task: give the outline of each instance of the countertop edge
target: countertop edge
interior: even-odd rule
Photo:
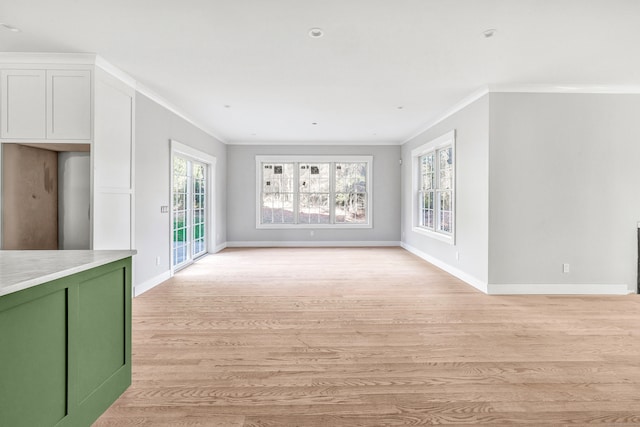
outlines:
[[[0,287],[0,297],[4,296],[27,289],[55,280],[78,273],[116,261],[131,257],[137,253],[137,250],[115,250],[111,251],[105,250],[93,251],[106,255],[103,259],[80,263],[81,264],[71,267],[62,269],[48,274],[44,274],[40,276],[22,281],[15,284],[4,287]],[[111,254],[107,253],[114,252]]]

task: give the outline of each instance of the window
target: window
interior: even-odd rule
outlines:
[[[447,242],[454,243],[455,217],[455,131],[452,131],[412,151],[412,160],[414,180],[413,185],[415,196],[413,230]]]
[[[257,228],[309,228],[314,227],[354,228],[371,227],[371,156],[342,156],[330,157],[324,156],[290,157],[256,156],[257,178]]]

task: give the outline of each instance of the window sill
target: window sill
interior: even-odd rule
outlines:
[[[412,227],[412,231],[416,233],[453,245],[455,244],[454,235],[447,235],[433,231],[420,227]]]

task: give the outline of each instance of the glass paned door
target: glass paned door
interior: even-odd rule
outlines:
[[[173,190],[172,199],[173,223],[172,236],[173,266],[178,268],[187,264],[195,258],[206,253],[206,212],[207,166],[196,161],[173,155]]]
[[[193,221],[192,236],[192,255],[194,258],[206,253],[206,244],[205,235],[206,219],[205,210],[206,202],[206,165],[192,161],[192,193],[191,197],[192,203],[192,217]]]

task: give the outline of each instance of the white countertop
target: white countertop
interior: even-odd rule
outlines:
[[[57,279],[135,255],[138,251],[132,250],[101,250],[97,251],[87,250],[42,250],[0,251],[0,296],[6,295]]]

